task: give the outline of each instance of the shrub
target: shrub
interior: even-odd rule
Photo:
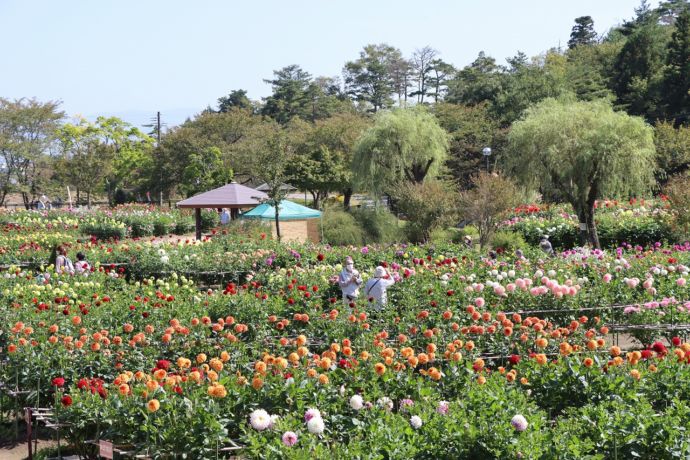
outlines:
[[[405,232],[409,241],[416,242],[425,242],[429,240],[432,232],[436,229],[453,222],[456,213],[453,196],[449,186],[439,181],[431,181],[419,184],[403,183],[396,187],[393,193],[396,208],[407,217]]]
[[[512,232],[506,231],[499,231],[493,235],[491,242],[491,246],[496,249],[501,248],[507,251],[512,251],[523,248],[527,246],[525,239],[520,234]]]
[[[154,219],[153,224],[154,236],[164,236],[173,233],[177,225],[176,220],[172,216],[164,214],[160,214]]]
[[[212,228],[218,226],[220,223],[220,218],[216,210],[209,210],[205,209],[201,211],[201,227],[202,231],[207,231]]]
[[[388,243],[400,241],[402,238],[402,231],[399,225],[399,221],[393,214],[386,210],[382,209],[369,209],[361,208],[352,211],[352,214],[363,231],[363,239],[365,244],[376,243]]]
[[[678,234],[682,238],[690,236],[690,176],[674,176],[668,183],[664,190],[665,194],[668,196],[668,200],[675,219],[674,223],[677,229]]]
[[[328,208],[324,211],[321,223],[321,229],[323,236],[324,242],[333,245],[358,245],[362,244],[364,239],[362,230],[353,215],[342,210],[334,208]]]
[[[92,236],[100,240],[113,239],[121,239],[127,237],[127,227],[123,222],[119,222],[109,218],[100,218],[96,219],[90,219],[82,223],[80,227],[82,234]]]
[[[178,235],[183,235],[189,233],[194,232],[195,228],[195,223],[194,219],[188,216],[184,216],[180,215],[177,220],[175,228],[174,233]]]
[[[501,216],[518,204],[519,198],[518,190],[512,181],[496,174],[482,172],[471,178],[473,188],[462,192],[460,196],[460,212],[464,218],[476,225],[479,235],[479,243],[482,248],[488,243],[500,220]]]

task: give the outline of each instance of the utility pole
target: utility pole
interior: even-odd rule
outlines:
[[[157,147],[160,152],[161,136],[161,120],[160,111],[157,111]],[[159,203],[159,207],[163,207],[163,192],[162,188],[163,178],[163,171],[161,166],[160,172],[161,170],[160,177],[160,186]]]

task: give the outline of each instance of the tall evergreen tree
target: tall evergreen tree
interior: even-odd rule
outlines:
[[[386,44],[375,45],[371,44],[364,47],[360,54],[360,58],[346,63],[343,70],[346,89],[348,94],[355,100],[368,105],[367,109],[372,112],[376,112],[380,109],[390,107],[393,101],[391,95],[394,91],[392,75],[393,66],[398,64],[402,58],[400,50]]]
[[[247,91],[242,89],[238,90],[233,90],[228,96],[224,96],[218,99],[218,111],[222,113],[228,112],[232,108],[236,108],[252,110],[252,105],[251,101],[247,96]]]
[[[597,35],[593,27],[594,23],[591,16],[582,16],[575,19],[575,26],[573,26],[568,43],[568,47],[571,49],[581,45],[590,45],[596,43],[597,39]]]
[[[689,119],[690,99],[690,13],[686,8],[678,17],[675,22],[675,28],[668,47],[667,64],[664,79],[664,98],[667,118],[684,121]]]
[[[305,71],[298,65],[294,64],[273,72],[275,79],[263,81],[271,84],[273,88],[273,94],[265,99],[261,114],[272,118],[281,124],[285,124],[296,116],[308,118],[308,114],[310,110],[310,99],[308,93],[312,78],[309,73]]]
[[[661,82],[663,65],[665,58],[668,35],[667,28],[660,25],[655,21],[650,21],[636,27],[623,46],[616,60],[612,82],[618,99],[618,104],[622,105],[630,114],[643,115],[650,120],[658,116],[659,86]]]

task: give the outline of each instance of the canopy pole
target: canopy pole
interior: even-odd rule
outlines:
[[[195,222],[196,236],[196,240],[201,240],[201,208],[195,208]]]

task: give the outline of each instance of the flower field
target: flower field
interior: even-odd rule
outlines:
[[[505,253],[493,261],[457,245],[332,248],[325,246],[282,246],[259,235],[215,235],[199,243],[182,238],[159,244],[138,240],[103,241],[81,237],[80,222],[50,220],[6,227],[0,238],[9,265],[0,278],[2,325],[0,329],[0,397],[6,421],[15,402],[4,390],[21,389],[18,406],[54,407],[55,416],[66,425],[61,434],[84,456],[95,456],[95,448],[86,440],[105,439],[153,457],[217,458],[228,454],[221,448],[238,443],[242,458],[687,458],[690,454],[690,343],[685,325],[690,325],[690,246],[621,247],[606,251],[570,250],[550,259],[537,250],[525,250],[524,258]],[[371,307],[366,297],[344,306],[335,278],[346,255],[351,255],[366,281],[378,265],[386,265],[397,281],[388,291],[389,304],[381,311]],[[67,243],[70,255],[83,250],[93,269],[85,275],[56,274],[49,265],[32,270],[18,262],[42,263],[55,243]],[[613,330],[622,330],[637,341],[617,344]]]

